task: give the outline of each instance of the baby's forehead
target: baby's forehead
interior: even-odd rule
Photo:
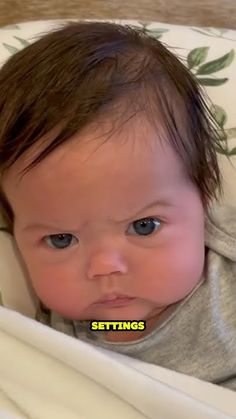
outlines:
[[[108,217],[115,219],[126,219],[138,209],[143,207],[151,202],[158,201],[170,203],[173,209],[177,204],[175,200],[180,201],[188,185],[183,175],[181,164],[174,151],[167,142],[160,147],[155,131],[146,132],[148,136],[144,138],[141,129],[134,138],[135,130],[131,131],[131,137],[127,136],[121,140],[118,135],[100,143],[91,140],[89,129],[81,141],[79,134],[49,155],[27,173],[21,180],[16,183],[16,173],[12,172],[6,184],[6,194],[11,206],[23,221],[28,217],[61,221],[67,218],[68,220],[77,219],[79,214],[80,219],[99,219],[103,220]],[[155,142],[159,146],[154,146]]]
[[[133,118],[132,122],[126,124],[118,130],[109,130],[109,124],[103,124],[98,130],[98,125],[87,127],[81,132],[72,136],[69,140],[63,143],[34,167],[20,180],[20,174],[23,169],[37,155],[32,150],[26,158],[19,159],[14,168],[10,172],[11,178],[15,183],[23,182],[27,185],[46,185],[51,182],[61,183],[61,185],[77,181],[82,184],[90,183],[90,187],[96,187],[97,181],[103,179],[107,182],[109,176],[115,182],[119,179],[126,183],[131,182],[134,178],[143,179],[143,182],[153,176],[155,177],[157,184],[165,183],[165,178],[179,178],[183,168],[181,162],[176,153],[166,139],[161,138],[158,132],[143,118]],[[37,146],[37,154],[41,151]],[[109,131],[111,135],[106,135]]]

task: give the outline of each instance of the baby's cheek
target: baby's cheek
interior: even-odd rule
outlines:
[[[67,274],[61,269],[55,269],[54,267],[53,272],[45,270],[41,271],[37,270],[31,270],[30,275],[31,281],[34,289],[36,293],[39,298],[46,306],[52,310],[56,311],[67,316],[73,316],[76,309],[76,312],[81,305],[80,302],[81,294],[78,288],[78,281],[74,281],[73,278],[69,278]]]
[[[204,264],[204,246],[200,247],[192,246],[173,246],[173,243],[170,247],[158,252],[158,257],[152,259],[147,266],[145,288],[151,298],[155,297],[156,303],[167,305],[179,301],[189,294],[201,278]]]
[[[36,293],[41,300],[46,304],[46,300],[50,304],[59,299],[61,300],[61,296],[63,295],[62,282],[61,275],[54,271],[55,272],[51,274],[47,272],[43,271],[38,271],[36,272],[31,272],[31,281]]]
[[[200,280],[203,271],[204,263],[204,247],[187,246],[185,247],[183,246],[181,250],[177,249],[176,250],[173,255],[171,263],[169,264],[169,268],[168,277],[171,282],[168,287],[174,300],[178,301],[188,295]]]

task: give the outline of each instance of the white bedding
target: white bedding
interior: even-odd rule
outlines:
[[[0,419],[26,418],[41,419],[116,419],[121,418],[138,419],[142,418],[179,419],[211,419],[236,418],[236,392],[231,391],[215,385],[150,364],[144,363],[128,357],[98,348],[60,333],[14,311],[0,307]]]

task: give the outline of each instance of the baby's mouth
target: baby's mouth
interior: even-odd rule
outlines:
[[[121,306],[130,304],[130,303],[136,299],[135,297],[131,297],[126,295],[118,294],[111,294],[102,297],[93,303],[93,304],[98,305],[117,306]]]

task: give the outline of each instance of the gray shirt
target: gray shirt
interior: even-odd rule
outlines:
[[[55,329],[109,350],[114,351],[151,363],[229,388],[236,391],[236,207],[225,207],[217,204],[212,207],[209,217],[205,216],[205,245],[208,249],[203,274],[201,280],[188,296],[180,302],[172,305],[160,315],[153,331],[143,338],[135,341],[118,343],[105,341],[102,332],[90,332],[89,327],[89,322],[71,321],[64,319],[54,312],[49,313],[47,322],[41,311],[38,316],[39,320],[51,325]]]

